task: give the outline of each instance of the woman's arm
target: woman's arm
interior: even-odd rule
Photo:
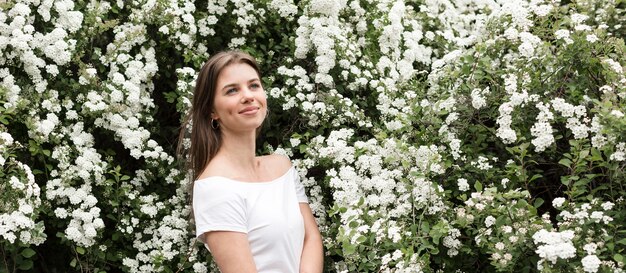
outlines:
[[[323,248],[322,239],[316,222],[309,205],[306,203],[300,203],[300,210],[304,220],[305,230],[305,234],[303,250],[302,252],[300,266],[300,273],[321,273],[323,269]]]
[[[211,251],[211,253],[219,268],[222,273],[258,273],[253,259],[248,240],[247,234],[239,232],[225,231],[212,231],[204,234],[207,243]]]

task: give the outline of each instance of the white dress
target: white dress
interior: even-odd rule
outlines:
[[[300,202],[308,203],[303,187],[300,183],[298,174],[292,166],[287,172],[280,177],[268,182],[243,182],[222,177],[216,176],[209,177],[195,181],[193,192],[193,205],[197,238],[207,245],[200,236],[206,232],[213,231],[232,231],[246,233],[248,238],[253,258],[259,273],[291,273],[298,272],[303,245],[304,235],[304,222],[299,206]]]

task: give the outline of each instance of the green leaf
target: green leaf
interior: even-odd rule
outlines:
[[[481,192],[483,188],[482,184],[478,181],[477,180],[475,184],[474,185],[474,189],[475,187],[476,191]]]
[[[589,150],[585,149],[586,150],[582,150],[579,154],[579,159],[583,159],[587,157],[589,154]]]
[[[624,261],[624,257],[620,254],[615,254],[613,257],[613,259],[619,263],[623,263]]]
[[[421,228],[424,232],[425,233],[429,233],[430,229],[430,226],[428,222],[427,221],[423,221],[425,222],[422,222],[422,226]]]
[[[348,245],[344,245],[343,250],[343,251],[345,255],[349,255],[355,253],[356,249],[356,246],[351,244],[346,244]]]
[[[562,159],[558,162],[558,163],[564,166],[569,168],[570,167],[572,163],[570,159],[564,158]]]
[[[594,161],[598,161],[603,160],[601,153],[595,148],[592,148],[591,151],[592,156],[591,160]]]
[[[539,208],[544,202],[545,201],[541,198],[537,198],[537,200],[536,198],[533,205],[535,208]]]
[[[531,182],[542,177],[544,177],[540,174],[536,174],[534,175],[533,175],[531,179],[528,181]]]
[[[33,261],[31,260],[23,260],[20,264],[18,268],[21,270],[28,270],[32,268],[33,266]]]
[[[35,251],[30,248],[25,248],[27,249],[24,249],[21,253],[22,256],[26,258],[29,258],[35,255],[36,253]]]
[[[86,254],[85,253],[85,249],[81,247],[76,247],[76,252],[82,255]]]
[[[566,186],[569,186],[570,182],[569,184],[569,176],[562,176],[561,179],[561,183]]]

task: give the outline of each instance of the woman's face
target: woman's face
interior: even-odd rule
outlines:
[[[266,101],[266,95],[261,84],[259,76],[254,68],[245,63],[234,63],[223,68],[218,77],[216,86],[214,102],[214,111],[211,116],[219,122],[221,130],[226,130],[236,132],[254,131],[261,126],[267,112]]]

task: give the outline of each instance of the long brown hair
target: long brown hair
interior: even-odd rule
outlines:
[[[202,67],[197,77],[191,107],[181,126],[178,142],[177,152],[181,159],[185,161],[186,170],[192,169],[192,177],[191,190],[193,190],[193,181],[197,180],[204,169],[216,154],[220,147],[222,142],[222,136],[219,127],[216,129],[211,126],[212,120],[211,115],[214,110],[214,100],[217,86],[217,81],[220,74],[223,69],[231,64],[242,63],[250,65],[257,73],[260,80],[261,74],[258,65],[254,58],[245,52],[233,50],[220,52],[212,56]],[[184,141],[188,137],[191,144],[188,150],[185,149]],[[187,136],[187,127],[191,125],[191,134]]]

